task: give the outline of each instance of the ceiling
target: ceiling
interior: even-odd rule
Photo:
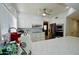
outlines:
[[[75,9],[77,10],[68,17],[70,17],[74,19],[75,19],[79,20],[79,3],[67,3],[65,4]]]
[[[68,16],[69,17],[73,19],[79,20],[79,12],[75,11],[75,12]]]
[[[19,13],[34,14],[37,15],[41,15],[41,10],[45,8],[52,10],[51,14],[53,15],[61,12],[66,10],[67,8],[66,7],[68,6],[63,3],[14,3],[16,4],[12,4],[16,9]]]
[[[9,3],[11,4],[7,4],[15,8],[19,14],[20,13],[30,14],[37,15],[41,15],[42,11],[41,13],[41,9],[48,8],[46,9],[52,10],[51,14],[54,15],[65,11],[69,9],[68,7],[71,7],[76,9],[78,11],[74,12],[71,16],[70,14],[70,17],[77,18],[79,19],[79,15],[78,17],[79,13],[79,3]]]
[[[79,3],[67,3],[65,4],[77,10],[79,10]]]

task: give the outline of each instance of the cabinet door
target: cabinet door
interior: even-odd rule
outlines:
[[[41,32],[43,33],[32,33],[32,41],[34,42],[38,41],[45,40],[45,33]]]

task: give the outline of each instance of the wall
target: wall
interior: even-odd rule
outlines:
[[[78,22],[79,22],[77,19],[73,18],[67,18],[68,19],[67,22],[68,27],[67,25],[67,31],[66,35],[69,36],[73,36],[78,37],[79,31],[78,33],[79,29],[78,30],[79,26]]]
[[[8,29],[11,27],[17,27],[17,22],[15,16],[12,15],[3,4],[0,4],[0,20],[1,32],[2,35],[8,32]]]
[[[9,28],[9,22],[12,18],[11,19],[11,14],[10,16],[8,12],[7,14],[7,11],[3,8],[1,4],[0,5],[0,18],[1,30],[2,35],[3,34],[7,33],[7,32]]]
[[[70,23],[72,19],[71,16],[76,10],[74,8],[70,8],[67,15],[66,20],[66,28],[65,35],[68,36],[70,35]]]
[[[58,14],[51,18],[50,23],[62,24],[64,23],[66,18],[67,12],[63,12],[63,13]],[[57,19],[54,17],[59,17]]]
[[[2,4],[8,9],[9,13],[10,13],[14,16],[17,17],[18,13],[17,8],[16,10],[15,4],[9,3],[4,3],[6,4]]]
[[[19,13],[19,15],[18,19],[19,17],[18,22],[18,27],[23,28],[32,28],[32,24],[41,24],[42,25],[43,24],[43,20],[41,16],[28,14],[21,13],[20,15]]]

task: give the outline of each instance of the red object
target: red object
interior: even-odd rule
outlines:
[[[19,43],[18,34],[17,32],[12,32],[10,35],[10,40],[12,41],[16,41],[16,43]]]

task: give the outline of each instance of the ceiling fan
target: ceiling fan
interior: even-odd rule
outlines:
[[[52,10],[51,9],[43,8],[42,10],[41,8],[42,16],[52,15],[51,14]]]

